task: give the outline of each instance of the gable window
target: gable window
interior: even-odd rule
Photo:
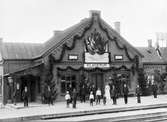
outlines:
[[[68,60],[78,60],[78,55],[76,54],[69,54],[68,56]]]
[[[123,55],[114,55],[114,60],[123,60]]]

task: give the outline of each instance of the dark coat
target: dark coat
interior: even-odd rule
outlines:
[[[28,99],[29,95],[28,92],[23,91],[22,96],[23,99]]]
[[[140,87],[137,87],[136,90],[136,95],[139,96],[141,95],[141,91]]]
[[[128,95],[129,91],[128,87],[126,86],[127,87],[123,87],[123,93],[124,95]]]
[[[73,91],[72,95],[72,99],[75,100],[77,99],[77,91]]]
[[[113,88],[110,90],[110,96],[113,97],[117,97],[117,91],[115,87],[111,87]]]
[[[153,92],[157,92],[158,88],[159,87],[155,84],[152,85],[152,90]]]
[[[87,86],[83,86],[81,89],[81,95],[84,95],[82,96],[86,95],[87,92],[86,87]]]

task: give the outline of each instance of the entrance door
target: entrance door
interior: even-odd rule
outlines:
[[[123,85],[126,84],[127,84],[130,89],[131,87],[130,80],[130,76],[128,72],[118,72],[115,79],[116,79],[115,82],[116,87],[118,91],[117,90],[118,94],[118,95],[122,96],[123,94]]]
[[[33,102],[34,100],[35,102],[36,94],[36,88],[35,90],[36,86],[36,81],[34,76],[32,75],[24,75],[26,76],[22,76],[21,79],[21,95],[23,92],[26,85],[28,89],[29,99],[29,101]]]
[[[103,73],[93,73],[92,76],[92,80],[95,85],[96,89],[100,88],[103,93],[104,89],[104,85],[103,78]]]

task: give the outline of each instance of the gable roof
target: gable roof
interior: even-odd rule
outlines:
[[[88,25],[90,24],[91,20],[91,18],[86,18],[84,19],[79,23],[69,28],[64,31],[62,31],[58,34],[57,34],[54,36],[49,40],[45,43],[45,47],[43,51],[43,54],[42,55],[46,53],[47,51],[53,47],[57,46],[56,45],[58,46],[59,43],[65,41],[69,38],[75,36],[77,32],[81,31],[83,29]],[[109,25],[102,19],[100,19],[101,22],[108,30],[109,31],[115,36],[113,37],[117,37],[120,42],[121,40],[121,43],[127,46],[127,49],[130,49],[134,51],[139,55],[142,57],[143,57],[142,53],[141,53],[127,41],[119,34]],[[53,49],[55,49],[54,47]]]
[[[43,49],[43,44],[29,43],[16,43],[6,42],[1,45],[3,45],[2,48],[2,55],[3,59],[31,59],[35,56],[40,54],[41,52],[42,47]]]
[[[159,56],[155,48],[151,47],[153,48],[143,47],[136,47],[144,56],[144,58],[142,58],[142,62],[145,63],[167,63],[167,48],[160,48],[161,54],[162,54],[162,58]]]
[[[3,43],[3,51],[2,55],[4,59],[33,59],[41,57],[52,51],[57,47],[63,43],[63,42],[76,35],[76,33],[80,32],[81,31],[90,24],[90,23],[92,19],[90,16],[90,18],[86,18],[82,20],[77,24],[76,24],[73,26],[64,30],[65,31],[56,31],[56,32],[52,38],[51,38],[43,44],[21,43]],[[127,46],[127,49],[129,49],[137,53],[138,55],[143,56],[141,52],[140,52],[121,36],[109,25],[102,19],[101,18],[99,19],[103,26],[105,26],[110,33],[115,37],[123,44]]]

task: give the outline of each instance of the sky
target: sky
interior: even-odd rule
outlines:
[[[155,35],[156,32],[162,32],[167,33],[167,0],[0,0],[0,38],[3,38],[3,42],[22,42],[43,43],[50,39],[53,35],[54,30],[63,30],[79,22],[83,19],[89,17],[89,10],[101,10],[101,17],[109,24],[114,28],[113,23],[116,21],[120,21],[121,25],[121,34],[128,42],[134,46],[147,46],[147,39],[153,39],[153,46],[156,40]]]

